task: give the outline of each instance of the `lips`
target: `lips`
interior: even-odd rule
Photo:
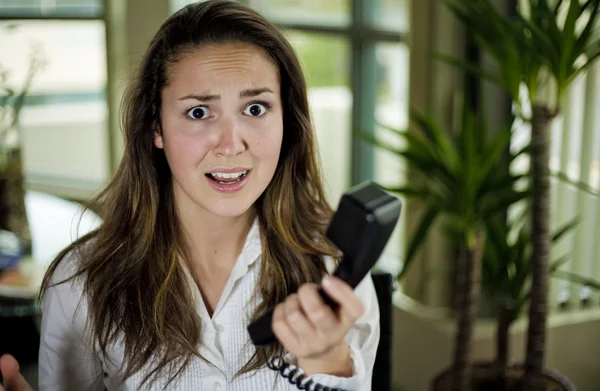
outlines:
[[[235,173],[245,171],[250,171],[250,168],[246,167],[216,167],[206,172],[206,174],[223,173]]]
[[[233,183],[238,182],[244,178],[249,172],[247,169],[246,171],[238,172],[230,174],[224,173],[205,174],[210,179],[220,183]]]
[[[234,193],[239,191],[243,189],[248,182],[252,172],[251,170],[248,170],[245,175],[235,178],[219,178],[209,173],[205,175],[207,179],[208,184],[215,190],[220,193]],[[217,172],[223,173],[223,171],[214,171]],[[241,172],[239,171],[233,171],[236,172]]]

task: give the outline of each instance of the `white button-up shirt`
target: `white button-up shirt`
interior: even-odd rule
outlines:
[[[259,274],[261,258],[261,245],[258,224],[255,220],[211,318],[199,291],[189,271],[186,266],[188,279],[193,289],[196,308],[201,319],[202,335],[198,344],[199,352],[207,361],[193,357],[179,378],[168,386],[168,390],[238,391],[261,390],[287,391],[298,390],[287,379],[267,367],[234,378],[238,370],[252,357],[254,350],[247,329],[249,318],[260,299],[251,300]],[[49,288],[44,298],[39,357],[39,390],[44,391],[98,391],[102,390],[127,391],[137,390],[146,372],[142,370],[123,381],[121,368],[124,358],[123,346],[117,343],[110,348],[107,356],[102,356],[99,350],[89,343],[89,334],[85,328],[87,316],[87,305],[82,293],[81,281],[72,281]],[[365,305],[365,313],[355,324],[346,337],[350,350],[353,366],[353,376],[348,378],[315,373],[311,378],[322,385],[347,390],[370,391],[373,367],[379,339],[379,308],[371,276],[368,276],[354,289]],[[76,270],[76,261],[72,255],[62,262],[53,275],[52,282],[62,281]],[[159,378],[155,383],[143,385],[146,390],[162,390],[168,380]]]

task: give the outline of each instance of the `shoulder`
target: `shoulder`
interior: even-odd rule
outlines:
[[[81,283],[82,278],[77,275],[81,268],[85,250],[84,246],[78,246],[70,249],[59,259],[55,260],[50,269],[51,273],[48,277],[48,285],[44,288],[49,289],[55,286],[59,286],[71,281],[71,285],[77,283]]]
[[[42,295],[42,311],[43,317],[56,319],[60,317],[69,318],[74,318],[77,316],[81,316],[85,318],[85,313],[78,315],[79,310],[87,311],[84,296],[84,276],[78,275],[78,273],[81,268],[84,251],[84,247],[75,247],[66,252],[62,258],[56,261],[54,268],[50,269],[51,273],[47,278],[47,282],[43,288]]]

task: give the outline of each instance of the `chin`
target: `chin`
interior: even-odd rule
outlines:
[[[255,203],[246,199],[238,199],[232,198],[228,199],[214,200],[211,205],[207,205],[209,210],[216,216],[225,217],[239,217],[249,213]]]

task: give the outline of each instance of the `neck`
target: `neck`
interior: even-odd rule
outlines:
[[[255,211],[252,209],[243,215],[232,217],[215,216],[206,211],[200,211],[196,213],[190,213],[187,209],[184,214],[178,210],[179,219],[189,252],[190,267],[196,270],[230,269],[238,258],[242,250],[255,217]]]

